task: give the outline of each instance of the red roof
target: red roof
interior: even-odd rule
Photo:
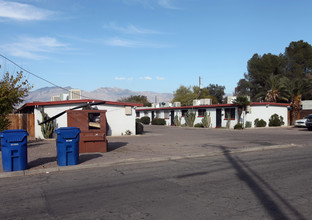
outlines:
[[[234,107],[237,105],[233,104],[214,104],[212,105],[208,105],[190,106],[172,107],[171,107],[153,108],[149,107],[138,109],[136,109],[136,111],[140,111],[155,110],[164,110],[181,109],[187,109],[194,108],[192,109],[203,108],[209,108]],[[279,106],[284,106],[286,107],[290,105],[286,103],[281,103],[263,102],[253,102],[249,104],[251,105],[249,106],[260,106],[264,105]]]
[[[34,102],[26,103],[16,111],[20,111],[23,109],[27,107],[36,106],[45,106],[58,105],[75,104],[90,103],[103,102],[103,100],[84,99],[80,99],[78,100],[74,100],[56,101],[38,102]],[[107,101],[106,100],[105,105],[109,105],[128,106],[133,106],[142,107],[143,105],[144,104],[133,103],[117,102],[111,101]]]

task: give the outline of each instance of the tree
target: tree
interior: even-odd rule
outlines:
[[[289,78],[297,78],[310,77],[312,72],[312,46],[306,42],[302,40],[294,42],[291,42],[289,45],[285,50],[285,56],[287,59],[287,74]]]
[[[208,88],[207,86],[208,91],[211,96],[215,97],[218,102],[219,103],[223,103],[223,98],[225,94],[225,86],[223,86],[216,84],[209,84]]]
[[[6,130],[8,127],[10,123],[8,119],[7,118],[8,114],[13,113],[14,109],[16,108],[18,104],[22,103],[24,98],[27,96],[29,91],[32,87],[27,80],[25,80],[22,72],[17,72],[15,76],[11,75],[7,72],[8,73],[5,73],[0,81],[0,131]]]
[[[186,87],[182,85],[173,93],[174,98],[173,98],[172,102],[181,102],[181,106],[188,106],[192,105],[193,100],[198,99],[212,98],[212,103],[216,104],[217,103],[216,98],[211,96],[207,88],[200,89],[198,86],[193,86],[191,89],[191,86],[187,87]]]
[[[133,103],[139,103],[144,105],[142,106],[149,107],[151,106],[151,104],[148,100],[146,96],[140,95],[134,95],[130,96],[126,98],[123,98],[116,100],[120,102]]]
[[[236,104],[238,107],[238,123],[240,123],[241,116],[242,112],[246,110],[246,108],[250,103],[247,97],[245,96],[238,96],[237,98],[233,100],[233,104]]]

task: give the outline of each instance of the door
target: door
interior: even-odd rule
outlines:
[[[151,118],[152,116],[151,120],[155,119],[154,118],[154,111],[151,112]]]
[[[174,111],[172,111],[170,112],[171,118],[171,125],[174,125]]]
[[[221,121],[221,109],[216,109],[216,128],[220,128],[222,124]]]

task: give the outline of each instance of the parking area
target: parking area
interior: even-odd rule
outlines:
[[[152,126],[144,126],[145,133],[143,135],[131,136],[108,137],[109,142],[107,153],[84,153],[79,155],[79,164],[74,167],[108,166],[111,164],[139,162],[156,161],[212,155],[220,153],[224,151],[232,151],[256,149],[263,149],[275,147],[291,147],[310,146],[311,135],[312,133],[305,128],[282,127],[274,128],[257,128],[240,130],[226,129],[214,129],[194,128],[180,127]],[[43,141],[31,142],[28,143],[28,170],[43,170],[57,167],[56,140],[41,140]],[[3,172],[1,163],[1,172]]]

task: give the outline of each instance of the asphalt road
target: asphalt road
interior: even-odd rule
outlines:
[[[312,148],[308,146],[243,153],[228,154],[226,150],[223,155],[161,162],[109,167],[50,173],[40,175],[6,178],[0,179],[1,186],[0,219],[171,219],[266,219],[311,219],[312,213],[311,205],[312,201]]]

